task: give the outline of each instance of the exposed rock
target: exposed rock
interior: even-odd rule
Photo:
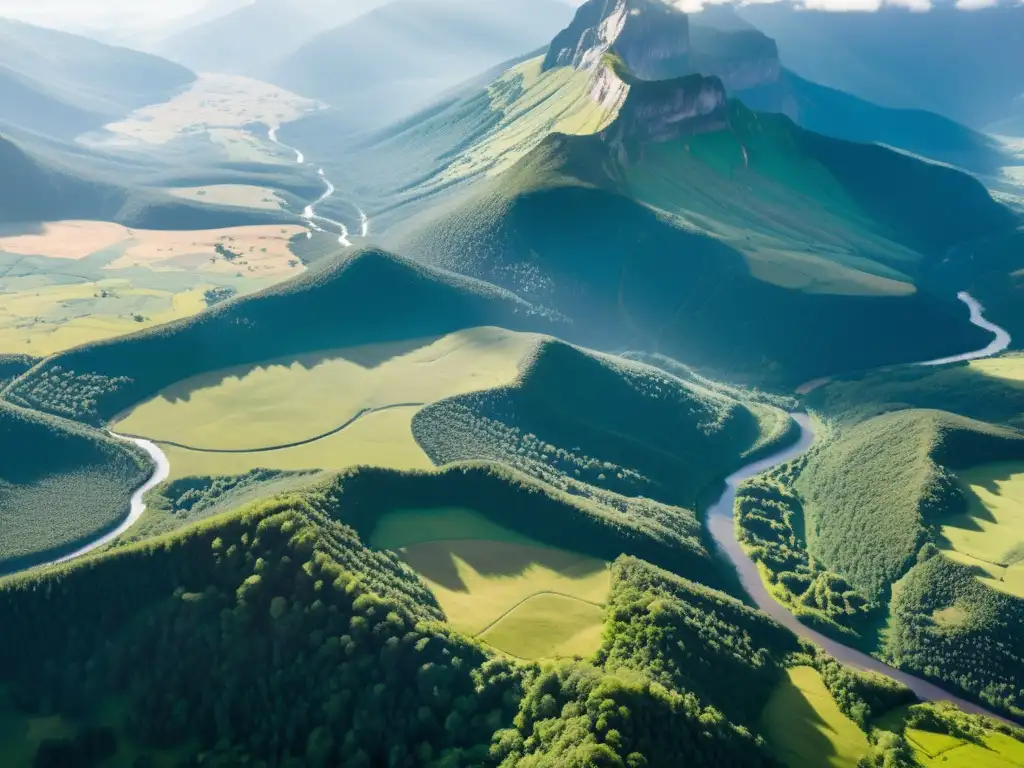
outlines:
[[[728,128],[727,96],[720,78],[691,75],[670,81],[650,82],[634,81],[616,120],[600,135],[617,152],[620,160],[625,163],[635,159],[646,144],[666,142],[679,138]]]
[[[561,66],[572,66],[578,69],[597,69],[606,53],[612,50],[619,55],[638,78],[648,80],[668,79],[686,74],[690,71],[689,21],[686,14],[660,0],[590,0],[578,9],[572,23],[553,40],[543,66],[545,70]]]

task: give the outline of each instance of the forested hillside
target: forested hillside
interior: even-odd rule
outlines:
[[[629,124],[628,105],[606,132],[612,148],[598,137],[552,136],[470,200],[437,219],[423,222],[400,242],[408,252],[509,288],[536,304],[552,307],[572,318],[581,332],[639,347],[657,342],[668,355],[719,370],[794,385],[822,373],[939,356],[939,350],[979,347],[984,335],[963,321],[962,310],[921,290],[925,273],[951,246],[992,233],[1012,231],[1015,218],[969,176],[881,148],[829,139],[797,128],[786,117],[753,113],[733,102],[728,109],[729,130],[697,129],[697,134],[658,142],[644,141]],[[780,205],[787,207],[784,222],[776,215]]]
[[[149,476],[151,469],[148,459],[133,446],[73,423],[0,403],[0,444],[4,449],[4,460],[0,465],[0,510],[4,523],[0,530],[0,573],[9,573],[58,557],[114,527],[127,515],[131,493]]]
[[[179,380],[200,373],[246,363],[343,346],[418,337],[488,324],[517,328],[549,327],[549,321],[529,304],[507,292],[472,279],[421,266],[382,251],[372,250],[338,254],[305,274],[258,293],[218,304],[193,318],[105,342],[88,345],[48,358],[44,364],[11,385],[3,394],[8,400],[90,423],[100,423]]]

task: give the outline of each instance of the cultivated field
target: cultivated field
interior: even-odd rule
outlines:
[[[981,744],[972,743],[956,737],[908,728],[904,734],[913,748],[917,761],[925,768],[1018,768],[1024,764],[1024,744],[1000,733],[989,733],[984,736]]]
[[[868,753],[870,748],[865,734],[839,710],[832,696],[826,688],[818,671],[810,667],[795,667],[787,671],[787,676],[774,692],[762,715],[762,732],[776,756],[789,768],[855,768],[860,757]]]
[[[249,293],[303,272],[304,267],[288,248],[290,238],[303,231],[302,227],[269,225],[195,231],[136,230],[108,222],[64,221],[42,225],[37,233],[0,233],[0,292],[5,296],[0,311],[0,353],[26,353],[41,356],[196,314],[208,306],[211,296]]]
[[[238,184],[222,184],[202,187],[194,187],[168,188],[166,191],[173,196],[196,202],[204,202],[209,204],[233,206],[270,210],[278,210],[282,208],[284,201],[280,199],[276,191],[268,188]]]
[[[405,470],[433,468],[433,464],[412,437],[411,420],[416,408],[402,408],[369,414],[337,434],[299,446],[281,450],[238,453],[212,453],[162,446],[171,464],[170,479],[192,476],[242,474],[257,468],[289,470],[315,469],[338,470],[359,465],[366,465]]]
[[[420,575],[434,593],[454,628],[483,640],[501,650],[521,658],[591,655],[600,647],[603,618],[603,607],[611,587],[611,573],[606,562],[534,542],[493,522],[479,513],[463,509],[429,509],[421,510],[399,510],[383,515],[371,537],[371,546],[396,550],[402,559]]]
[[[981,578],[985,583],[1024,598],[1024,462],[1003,462],[984,465],[958,473],[968,496],[968,507],[965,513],[944,518],[940,531],[947,550],[951,550],[959,556],[952,559],[980,568],[987,575]]]
[[[203,449],[257,449],[309,439],[329,432],[371,410],[398,405],[424,405],[446,397],[508,384],[517,376],[519,359],[536,343],[534,336],[492,328],[476,328],[437,338],[364,346],[272,361],[259,365],[229,369],[180,382],[137,408],[117,423],[120,431]]]

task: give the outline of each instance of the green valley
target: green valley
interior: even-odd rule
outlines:
[[[0,18],[0,766],[16,768],[270,768],[1007,768],[1024,762],[1024,521],[1024,220],[1016,140],[987,133],[989,122],[1011,130],[1024,80],[1009,67],[1015,8],[848,11],[849,48],[821,11],[715,6],[691,13],[665,0],[357,0],[200,0],[117,9],[86,0],[55,15],[46,0],[28,10],[0,11],[67,27],[73,10],[80,35]],[[966,73],[991,54],[989,80],[965,90]],[[825,55],[851,66],[840,91]],[[947,42],[942,59],[915,29]]]

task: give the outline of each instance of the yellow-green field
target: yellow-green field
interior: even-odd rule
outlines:
[[[402,404],[428,404],[447,397],[512,383],[518,373],[518,361],[535,345],[536,337],[493,328],[475,328],[437,338],[349,348],[226,370],[180,382],[117,421],[118,431],[202,449],[256,449],[308,439],[335,429],[366,410]]]
[[[1010,381],[1024,383],[1024,355],[1010,353],[997,357],[974,360],[969,363],[970,368],[983,374],[1004,379]]]
[[[383,516],[370,538],[373,547],[395,549],[403,560],[418,573],[433,592],[454,627],[512,655],[530,659],[555,656],[590,656],[600,648],[604,605],[611,586],[611,574],[607,562],[541,544],[501,526],[476,512],[464,509],[395,510]]]
[[[866,735],[840,711],[817,671],[810,667],[797,667],[787,670],[787,675],[774,692],[762,715],[762,732],[776,756],[789,768],[855,768],[859,759],[870,751]]]
[[[166,191],[173,196],[197,202],[203,202],[214,205],[222,205],[271,210],[278,210],[282,208],[284,202],[275,190],[255,186],[235,184],[225,184],[200,187],[192,187],[170,188]]]
[[[230,289],[239,294],[250,293],[303,272],[303,265],[289,250],[289,239],[305,230],[298,226],[257,226],[195,231],[134,230],[109,222],[63,221],[45,224],[26,232],[0,229],[0,323],[0,353],[25,353],[44,356],[79,345],[121,335],[196,314],[208,306],[205,293],[213,288]],[[230,261],[217,253],[218,245],[237,255]]]
[[[413,415],[419,408],[403,408],[368,414],[340,433],[303,445],[282,450],[239,453],[214,453],[186,450],[170,446],[161,446],[170,461],[170,479],[199,475],[227,475],[240,474],[259,468],[290,470],[313,469],[337,470],[360,465],[365,465],[405,470],[433,468],[433,464],[413,438],[411,424]]]
[[[985,575],[982,580],[994,587],[1024,598],[1024,462],[1000,462],[980,466],[958,473],[968,496],[968,507],[965,513],[944,518],[940,531],[945,544],[946,554],[959,562],[978,567]]]
[[[906,729],[905,736],[914,749],[916,759],[925,768],[1020,768],[1024,763],[1024,744],[1000,733],[991,732],[984,737],[981,745],[968,742],[961,739],[943,734],[937,734],[915,729]]]

